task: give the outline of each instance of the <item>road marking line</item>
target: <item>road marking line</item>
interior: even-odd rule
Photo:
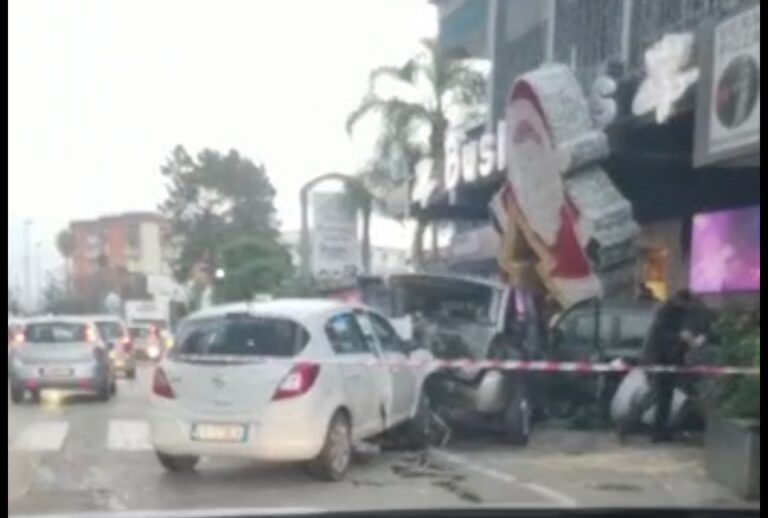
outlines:
[[[578,507],[576,500],[556,490],[540,484],[529,482],[522,482],[512,475],[471,461],[462,456],[442,450],[431,449],[430,452],[448,462],[453,463],[480,474],[509,484],[516,484],[538,494],[564,508],[573,508]]]
[[[140,420],[112,420],[109,422],[107,446],[109,450],[116,451],[143,451],[152,449],[149,439],[149,427],[146,421]]]
[[[51,421],[53,422],[37,423],[32,425],[23,431],[13,443],[13,449],[23,451],[57,451],[61,448],[69,430],[69,423],[65,421]]]

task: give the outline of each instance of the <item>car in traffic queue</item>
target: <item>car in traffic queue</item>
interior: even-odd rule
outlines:
[[[20,343],[23,329],[23,319],[17,318],[8,318],[8,375],[10,376],[12,360],[13,355],[16,348]]]
[[[128,328],[128,333],[132,342],[135,357],[146,360],[157,361],[163,354],[165,349],[164,342],[161,334],[156,326],[152,324],[143,324],[129,323]]]
[[[312,476],[328,480],[340,480],[349,468],[353,444],[397,429],[404,430],[416,439],[428,436],[429,410],[422,386],[432,358],[428,351],[414,347],[399,336],[387,318],[366,307],[327,300],[306,299],[234,304],[208,308],[189,316],[180,324],[175,344],[155,370],[152,383],[150,417],[150,440],[161,464],[171,472],[193,469],[201,456],[238,457],[279,462],[303,462]],[[417,359],[424,369],[404,365],[408,358]]]
[[[103,315],[93,315],[88,317],[93,321],[98,331],[100,336],[106,343],[109,354],[110,361],[116,374],[121,375],[128,379],[135,379],[136,375],[136,357],[132,342],[126,324],[120,317],[112,315],[105,314]]]
[[[109,347],[100,334],[94,321],[86,317],[74,316],[47,316],[30,318],[25,323],[13,355],[10,378],[11,399],[13,403],[21,403],[28,392],[34,400],[39,400],[41,391],[47,389],[60,389],[95,394],[101,401],[108,401],[116,392],[117,388],[114,370],[109,358]]]

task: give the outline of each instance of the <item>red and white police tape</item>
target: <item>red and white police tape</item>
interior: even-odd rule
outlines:
[[[540,361],[510,360],[435,359],[411,358],[403,359],[373,358],[364,360],[348,357],[314,359],[308,358],[299,360],[295,359],[233,356],[180,355],[173,358],[179,361],[227,364],[247,364],[256,363],[263,364],[304,363],[349,365],[354,364],[361,364],[373,366],[406,367],[434,370],[456,368],[464,368],[506,370],[512,371],[590,373],[628,372],[632,370],[640,370],[652,373],[667,373],[721,375],[760,375],[760,367],[715,366],[711,365],[689,366],[643,365],[632,365],[618,360],[609,363]]]

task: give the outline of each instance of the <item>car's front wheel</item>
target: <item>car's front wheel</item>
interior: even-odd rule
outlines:
[[[525,385],[522,383],[518,383],[515,388],[505,409],[502,417],[504,430],[504,434],[508,442],[515,445],[525,445],[529,442],[532,410]]]
[[[426,393],[422,391],[413,418],[406,423],[406,432],[409,447],[413,449],[422,449],[428,447],[432,433],[432,420],[430,403]]]
[[[171,472],[185,472],[193,470],[199,461],[199,457],[193,456],[183,456],[171,455],[156,451],[157,458],[162,466],[167,470]]]
[[[336,412],[331,420],[327,431],[324,445],[319,455],[306,466],[311,475],[319,479],[329,481],[337,481],[343,478],[349,467],[352,455],[351,427],[349,420],[343,412]]]

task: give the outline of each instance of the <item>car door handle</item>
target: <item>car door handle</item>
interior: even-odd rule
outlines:
[[[361,373],[350,373],[345,375],[345,377],[348,379],[359,379],[363,376],[362,375]]]

